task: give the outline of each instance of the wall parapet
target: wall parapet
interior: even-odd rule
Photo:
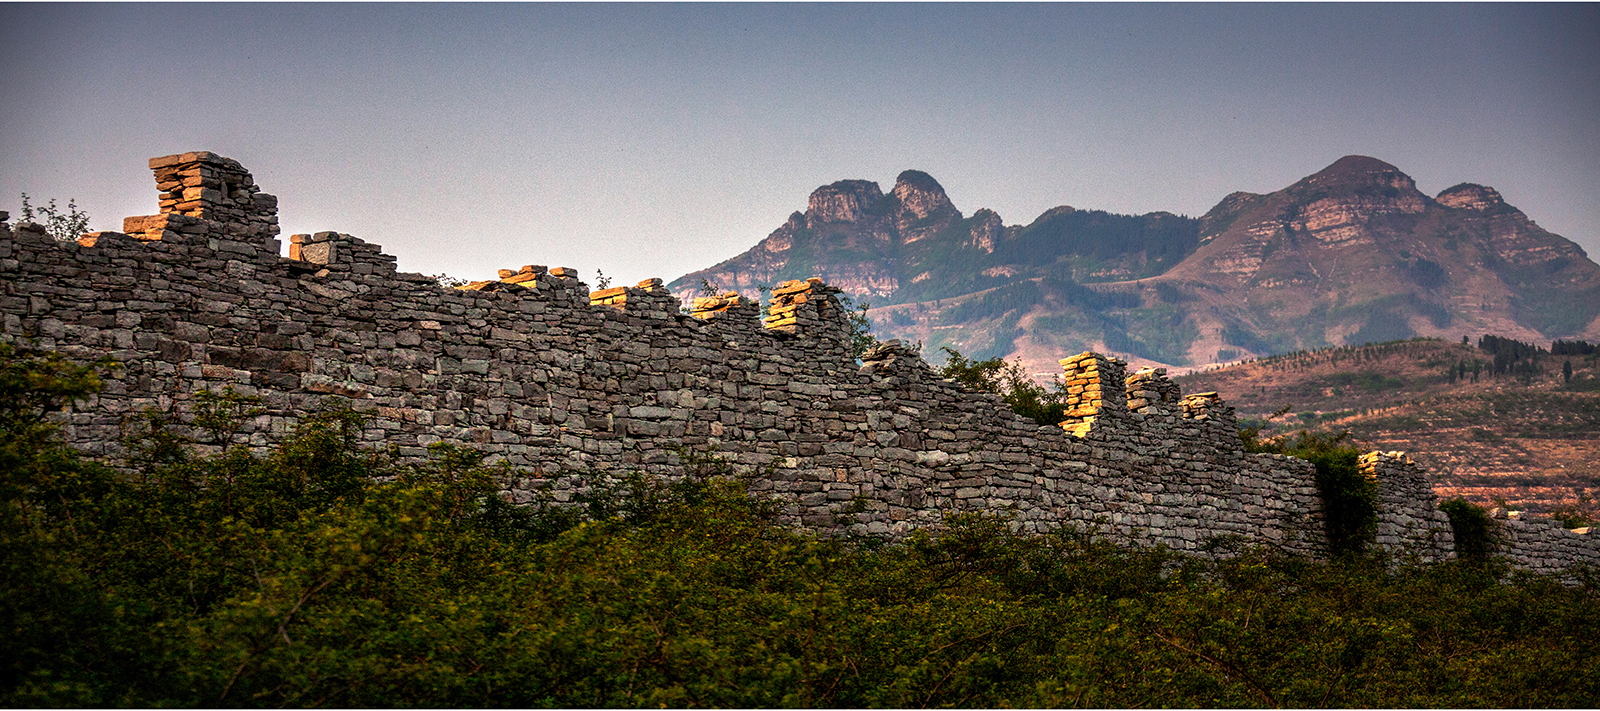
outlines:
[[[528,265],[455,290],[422,275],[396,273],[392,256],[352,236],[331,231],[291,236],[290,259],[275,252],[276,208],[238,163],[204,152],[154,160],[163,215],[129,218],[121,232],[63,245],[27,225],[0,225],[0,326],[4,337],[86,359],[107,355],[124,364],[97,398],[67,415],[63,434],[90,455],[117,457],[120,421],[145,407],[182,414],[194,411],[196,391],[230,388],[260,398],[265,411],[237,434],[237,443],[263,448],[283,439],[302,416],[334,397],[376,413],[364,438],[419,458],[433,442],[460,441],[563,486],[563,472],[628,469],[666,475],[680,474],[679,450],[720,457],[756,479],[752,488],[783,503],[783,520],[804,527],[898,538],[958,510],[1004,513],[1020,530],[1042,532],[1068,525],[1090,527],[1112,540],[1206,554],[1212,542],[1232,539],[1315,557],[1328,551],[1313,466],[1301,459],[1244,452],[1230,407],[1213,392],[1185,396],[1164,374],[1089,351],[1061,361],[1070,391],[1066,421],[1047,427],[1016,414],[997,395],[971,392],[940,378],[919,356],[892,340],[853,358],[848,319],[833,288],[817,278],[780,284],[764,318],[758,302],[730,291],[697,300],[689,314],[654,278],[633,286],[591,291],[571,268]],[[1380,454],[1362,459],[1380,489],[1379,545],[1431,560],[1450,556],[1448,533],[1419,469],[1402,455]],[[1518,530],[1522,564],[1541,570],[1594,552],[1593,537]],[[534,490],[516,489],[508,494],[526,500]]]

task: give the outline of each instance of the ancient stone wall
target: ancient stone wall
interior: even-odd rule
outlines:
[[[874,348],[858,362],[851,356],[847,320],[832,288],[815,279],[782,284],[764,321],[757,303],[731,293],[698,299],[688,315],[658,281],[591,292],[568,268],[528,265],[458,289],[441,287],[429,276],[396,272],[394,258],[352,236],[329,231],[290,237],[290,258],[279,257],[274,203],[235,162],[205,152],[151,160],[163,191],[162,215],[128,219],[125,233],[95,233],[75,243],[57,243],[33,225],[0,226],[3,336],[87,360],[107,355],[124,364],[97,397],[64,416],[66,437],[89,454],[114,457],[123,418],[147,408],[183,414],[194,408],[196,391],[229,388],[260,397],[267,412],[246,424],[236,441],[261,448],[284,438],[303,415],[339,402],[374,412],[365,439],[420,458],[434,442],[463,442],[543,477],[510,493],[524,500],[546,485],[563,497],[579,472],[640,470],[668,475],[681,473],[680,451],[715,454],[756,478],[754,490],[783,500],[786,521],[816,529],[898,537],[959,510],[1005,513],[1026,531],[1089,526],[1118,541],[1201,552],[1221,540],[1270,545],[1317,556],[1328,548],[1311,464],[1298,459],[1243,452],[1231,408],[1212,392],[1184,397],[1161,370],[1125,374],[1123,362],[1089,352],[1063,361],[1073,401],[1062,426],[1043,426],[1015,414],[995,395],[968,392],[892,341]],[[1370,455],[1363,465],[1383,493],[1379,544],[1427,561],[1451,555],[1448,526],[1416,466],[1399,456]],[[1593,554],[1592,538],[1573,548],[1533,543],[1528,561],[1574,561]]]
[[[1495,519],[1494,534],[1498,540],[1497,552],[1504,556],[1513,567],[1537,573],[1553,575],[1571,581],[1577,580],[1570,574],[1576,562],[1600,571],[1600,554],[1591,528],[1566,529],[1560,521],[1550,518],[1513,518],[1500,514]]]

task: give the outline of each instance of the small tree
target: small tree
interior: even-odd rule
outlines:
[[[848,295],[840,294],[838,299],[847,319],[849,328],[852,352],[852,356],[858,359],[875,345],[879,343],[878,339],[871,333],[872,323],[867,314],[870,304],[864,300],[858,302]]]
[[[75,241],[87,231],[88,219],[87,214],[77,209],[74,198],[69,200],[65,214],[58,210],[55,200],[51,199],[47,205],[41,206],[30,205],[30,197],[25,193],[21,193],[22,208],[19,221],[38,223],[45,227],[47,233],[53,238],[60,241]]]
[[[941,377],[952,379],[974,390],[999,394],[1014,411],[1043,425],[1057,425],[1066,417],[1066,391],[1058,377],[1052,390],[1040,385],[1029,376],[1019,360],[1009,363],[998,357],[980,361],[971,360],[952,348],[942,347],[947,357],[946,364],[938,371]]]
[[[1483,508],[1458,497],[1440,504],[1439,508],[1449,516],[1458,558],[1480,564],[1487,562],[1494,553],[1499,540],[1499,534],[1495,522]]]

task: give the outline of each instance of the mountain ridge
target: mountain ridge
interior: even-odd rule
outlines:
[[[1351,155],[1272,193],[1232,192],[1197,219],[1161,211],[1129,216],[1062,205],[1045,211],[1029,223],[1008,225],[987,207],[965,216],[931,174],[904,170],[888,193],[869,180],[837,181],[814,190],[806,205],[749,251],[668,284],[682,298],[692,297],[702,282],[747,293],[785,279],[819,276],[871,304],[878,335],[921,341],[932,350],[945,345],[979,357],[1020,357],[1035,374],[1048,375],[1059,358],[1089,349],[1115,353],[1135,364],[1184,369],[1286,351],[1423,336],[1493,333],[1526,340],[1600,337],[1600,269],[1577,244],[1544,230],[1490,187],[1463,181],[1430,198],[1399,168],[1375,157]]]

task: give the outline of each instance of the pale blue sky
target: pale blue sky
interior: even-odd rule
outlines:
[[[97,229],[119,229],[122,216],[156,212],[148,157],[204,149],[240,160],[279,202],[284,233],[336,229],[382,245],[407,270],[485,279],[497,268],[532,263],[604,270],[622,283],[653,276],[671,279],[743,252],[784,221],[817,185],[851,177],[878,181],[887,190],[900,170],[918,168],[938,178],[961,210],[996,209],[1008,223],[1025,223],[1056,204],[1137,214],[1158,209],[1199,216],[1232,190],[1275,191],[1347,154],[1371,155],[1397,165],[1431,194],[1461,181],[1491,184],[1543,226],[1600,254],[1600,7],[1594,4],[845,5],[306,5],[254,4],[0,4],[0,138],[0,208],[16,213],[20,195],[77,199]]]

